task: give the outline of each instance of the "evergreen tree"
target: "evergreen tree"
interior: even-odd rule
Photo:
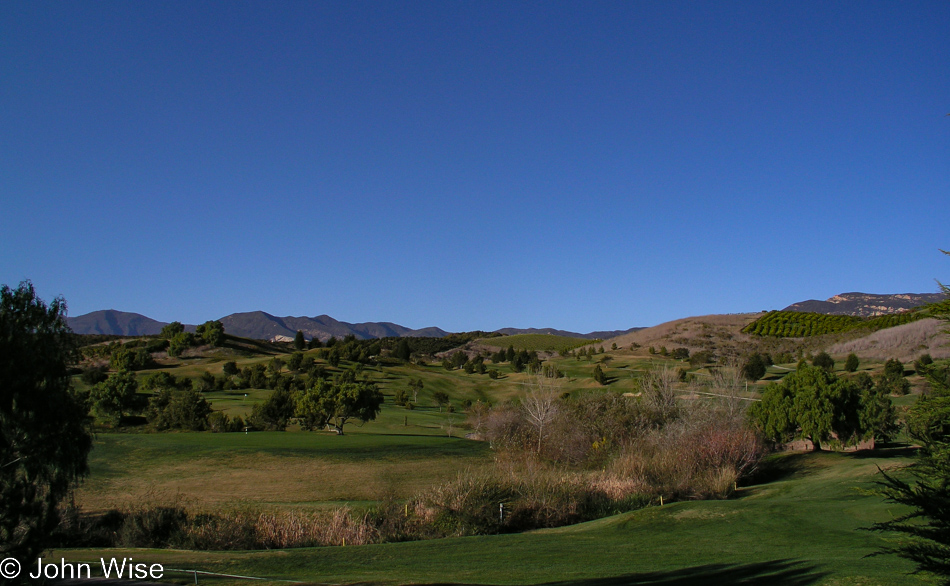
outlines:
[[[848,354],[845,364],[845,370],[852,373],[856,371],[859,366],[860,362],[858,357],[855,353]]]
[[[88,473],[87,458],[93,440],[87,430],[87,406],[73,393],[67,366],[77,358],[70,330],[66,324],[66,303],[59,297],[48,304],[37,298],[32,283],[24,282],[16,289],[0,286],[0,559],[13,558],[25,562],[36,557],[51,544],[50,537],[59,521],[58,509],[77,481]]]
[[[303,351],[307,346],[304,334],[301,330],[297,330],[294,340],[294,346],[297,351]]]

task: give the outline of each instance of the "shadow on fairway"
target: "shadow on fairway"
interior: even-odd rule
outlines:
[[[535,586],[632,586],[636,585],[671,586],[704,586],[712,584],[779,586],[805,586],[816,582],[828,576],[828,572],[818,571],[815,565],[793,560],[776,560],[767,562],[740,565],[730,564],[711,564],[667,572],[655,572],[631,574],[613,577],[586,579],[543,583]],[[449,583],[436,583],[427,586],[460,586]],[[467,586],[480,586],[472,584]]]
[[[913,458],[918,452],[918,447],[900,443],[887,444],[872,450],[862,450],[854,452],[852,457],[856,459],[868,459]]]

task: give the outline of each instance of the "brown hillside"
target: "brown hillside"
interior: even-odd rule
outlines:
[[[863,359],[885,360],[893,357],[905,362],[913,360],[927,352],[935,359],[950,358],[950,336],[946,331],[948,327],[947,322],[935,319],[924,319],[918,321],[878,331],[857,339],[835,344],[829,347],[828,351],[832,356],[854,353]]]
[[[741,329],[762,315],[757,313],[742,314],[709,315],[679,319],[619,336],[605,341],[602,345],[608,347],[613,343],[622,348],[628,348],[635,343],[645,348],[651,346],[657,347],[664,346],[671,350],[677,347],[686,347],[692,352],[705,350],[723,354],[745,353],[756,344],[757,340],[753,340],[751,336],[741,333]]]

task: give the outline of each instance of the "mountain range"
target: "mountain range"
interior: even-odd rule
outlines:
[[[900,294],[871,294],[855,292],[836,295],[824,301],[818,300],[809,300],[793,304],[785,308],[785,311],[812,312],[833,315],[845,315],[866,317],[905,312],[911,309],[930,303],[941,301],[946,297],[941,293],[919,294],[908,293]]]
[[[360,339],[391,337],[442,337],[450,333],[436,327],[413,329],[389,322],[350,323],[337,320],[327,315],[312,317],[277,317],[262,311],[254,311],[233,314],[220,318],[226,332],[235,336],[266,340],[292,340],[299,329],[307,339],[316,338],[325,341],[331,337],[342,338],[351,334]],[[810,300],[790,305],[784,310],[844,315],[870,316],[901,312],[926,304],[942,300],[943,294],[905,294],[879,295],[853,292],[837,295],[824,301]],[[77,334],[103,334],[132,336],[155,335],[167,324],[139,314],[112,310],[102,310],[67,319],[68,326]],[[503,335],[526,334],[547,334],[592,339],[610,339],[642,328],[591,332],[585,334],[549,328],[504,328],[496,331]],[[186,331],[194,331],[195,325],[185,325]]]

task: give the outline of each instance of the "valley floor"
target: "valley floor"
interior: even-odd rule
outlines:
[[[725,501],[680,502],[568,527],[517,534],[359,546],[244,552],[203,552],[164,550],[59,550],[47,555],[51,559],[84,560],[126,556],[171,568],[268,578],[265,582],[199,575],[200,584],[285,584],[289,582],[320,584],[587,584],[602,586],[637,584],[680,586],[693,584],[844,585],[899,585],[931,583],[924,577],[910,574],[912,565],[893,555],[866,557],[887,542],[888,537],[861,529],[902,512],[869,493],[879,469],[908,463],[907,452],[898,449],[844,454],[832,453],[785,454],[781,474],[759,484],[740,488],[736,498]],[[194,583],[194,574],[168,572],[166,577],[181,583]]]

